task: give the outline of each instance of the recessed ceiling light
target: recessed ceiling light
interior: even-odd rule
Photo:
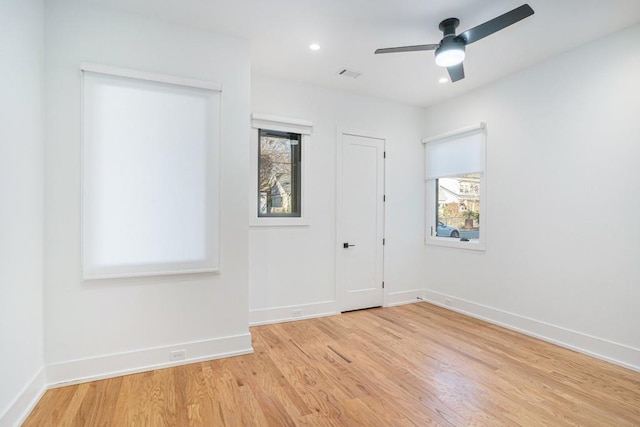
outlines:
[[[449,82],[449,79],[446,77],[442,77],[439,79],[439,83],[441,83],[441,84]]]
[[[320,45],[315,43],[314,43],[309,46],[310,49],[316,51],[320,49]]]

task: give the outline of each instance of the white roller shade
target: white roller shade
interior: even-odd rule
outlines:
[[[83,275],[84,279],[215,271],[218,267],[218,146],[220,123],[220,90],[114,75],[85,70],[83,74],[83,190],[82,194],[83,216]]]
[[[426,180],[435,179],[447,176],[453,176],[471,173],[483,172],[485,168],[485,125],[477,126],[431,138],[425,139],[426,171]]]

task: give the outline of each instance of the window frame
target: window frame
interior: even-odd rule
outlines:
[[[307,205],[307,171],[309,163],[307,154],[313,128],[312,122],[304,120],[253,113],[251,119],[250,167],[251,171],[250,200],[250,211],[249,222],[250,226],[309,226],[309,219]],[[300,216],[281,215],[259,216],[259,197],[258,178],[260,130],[300,134],[300,154],[300,195],[299,199],[300,209]]]
[[[459,249],[482,251],[486,251],[487,221],[487,167],[486,163],[487,147],[487,132],[485,122],[430,137],[421,139],[425,149],[425,245],[454,248]],[[437,192],[436,183],[438,179],[459,176],[478,172],[480,176],[480,191],[479,198],[482,209],[479,222],[480,233],[478,240],[462,241],[448,237],[440,237],[436,236],[437,220]],[[427,144],[448,142],[474,134],[480,134],[481,140],[481,152],[480,156],[481,170],[470,170],[460,174],[443,176],[436,178],[428,179],[427,162]]]
[[[258,209],[257,214],[259,218],[273,218],[278,217],[298,218],[302,215],[301,208],[301,169],[303,141],[301,133],[275,131],[271,129],[260,128],[258,131],[258,176],[260,176],[260,163],[262,155],[262,138],[268,136],[285,139],[294,140],[291,136],[295,136],[297,140],[297,149],[292,144],[289,153],[291,161],[290,165],[291,177],[291,190],[292,196],[295,192],[295,210],[291,213],[269,213],[261,214],[260,209],[261,193],[258,191],[256,195],[258,199]],[[273,204],[272,207],[278,207]]]

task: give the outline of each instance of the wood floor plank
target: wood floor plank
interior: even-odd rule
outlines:
[[[449,426],[640,426],[640,374],[461,314],[425,303],[353,312],[335,316],[252,328],[254,354],[198,363],[50,390],[46,392],[24,425],[29,426],[171,426]]]
[[[78,388],[70,387],[64,387],[59,389],[51,390],[47,390],[23,425],[27,427],[36,426],[42,426],[61,425],[61,420],[68,409],[72,406],[72,402],[74,398],[78,393]],[[79,405],[81,398],[76,398]]]
[[[132,388],[135,381],[135,375],[127,375],[122,377],[121,376],[122,381],[120,387],[120,391],[117,397],[116,403],[111,415],[105,414],[106,420],[111,427],[114,427],[128,425],[126,421],[129,412],[128,408],[130,399],[132,395]]]

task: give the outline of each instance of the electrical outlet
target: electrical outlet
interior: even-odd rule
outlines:
[[[294,309],[296,310],[292,310],[292,317],[298,317],[302,316],[303,310],[301,309]]]
[[[184,349],[180,349],[182,350],[178,350],[172,351],[170,352],[169,357],[170,361],[176,361],[185,360],[186,358],[186,350]]]
[[[452,307],[453,305],[453,301],[450,299],[445,299],[444,302],[446,306]]]

